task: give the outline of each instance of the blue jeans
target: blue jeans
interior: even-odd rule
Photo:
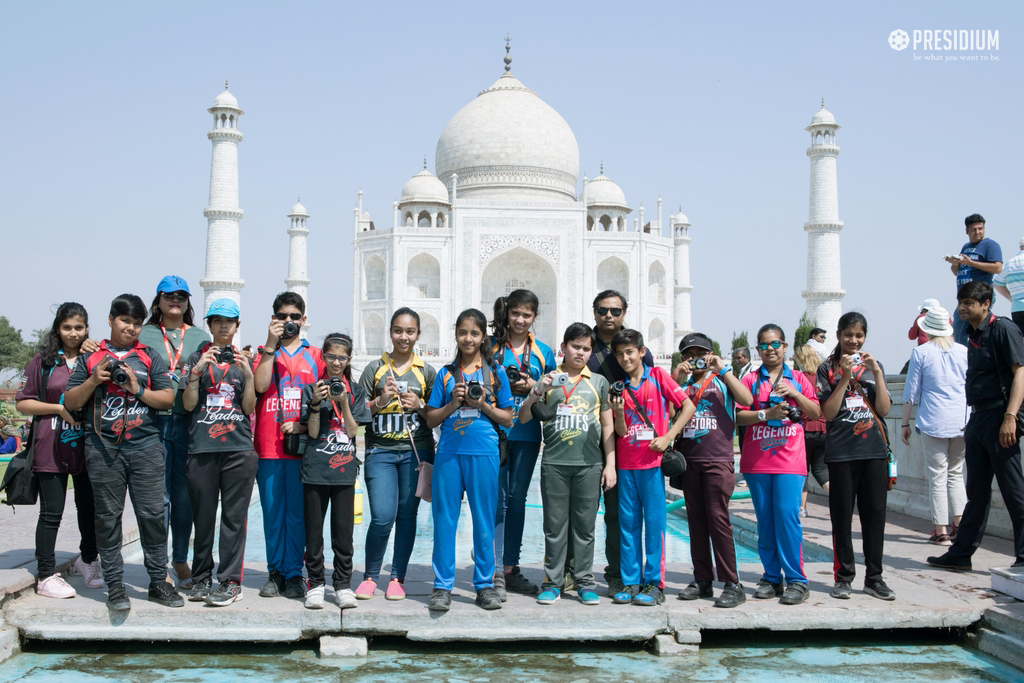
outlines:
[[[763,578],[773,583],[793,582],[808,584],[803,566],[803,546],[802,527],[799,515],[802,491],[807,478],[803,475],[783,474],[745,473],[744,477],[748,484],[756,515],[758,531],[758,552],[764,568]]]
[[[499,469],[499,494],[495,525],[495,561],[497,570],[503,570],[504,565],[513,567],[518,565],[525,521],[525,508],[527,496],[540,449],[540,442],[516,441],[508,441],[508,461]]]
[[[175,563],[187,563],[189,546],[193,525],[193,513],[188,491],[186,468],[188,456],[188,433],[190,416],[185,414],[159,416],[160,432],[165,455],[164,490],[164,504],[165,526],[170,529],[168,534],[171,538],[171,560]]]
[[[378,579],[391,532],[394,526],[395,534],[393,556],[391,566],[391,577],[404,582],[415,541],[418,507],[421,500],[415,495],[418,478],[416,457],[411,450],[406,451],[390,450],[376,447],[367,451],[364,473],[371,519],[366,533],[364,578],[374,581]],[[432,461],[432,454],[421,450],[420,458]]]

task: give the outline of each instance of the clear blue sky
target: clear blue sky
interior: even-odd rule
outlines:
[[[822,97],[841,125],[838,177],[845,308],[865,312],[871,326],[868,345],[895,372],[912,350],[905,334],[919,303],[929,297],[954,305],[954,280],[942,258],[965,242],[963,217],[976,211],[988,218],[988,233],[1012,256],[1024,231],[1021,215],[1022,6],[1016,3],[884,2],[839,4],[805,3],[234,3],[7,3],[0,12],[0,185],[5,285],[0,312],[25,332],[51,324],[51,305],[74,298],[91,310],[94,336],[104,336],[108,301],[125,290],[150,300],[160,275],[180,273],[198,293],[204,266],[210,155],[208,108],[228,77],[242,108],[240,162],[244,341],[258,342],[287,270],[287,213],[299,194],[308,210],[313,343],[330,330],[350,330],[352,212],[359,187],[377,225],[391,225],[391,202],[428,155],[431,169],[438,135],[453,114],[501,74],[505,32],[512,34],[513,73],[566,118],[579,141],[582,171],[594,177],[601,162],[635,208],[642,202],[652,217],[660,192],[668,214],[681,208],[690,217],[693,323],[727,346],[732,333],[774,320],[791,333],[804,306],[808,185],[807,126]],[[999,29],[998,61],[914,61],[925,50],[892,51],[886,39],[893,29]]]

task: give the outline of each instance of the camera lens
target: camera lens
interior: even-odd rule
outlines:
[[[332,378],[329,383],[329,392],[331,396],[341,396],[344,392],[344,385],[341,379],[337,378]]]
[[[700,358],[695,360],[693,364],[693,368],[698,370],[702,370],[707,368],[707,362],[705,358]]]
[[[483,395],[483,388],[479,382],[473,381],[468,384],[467,390],[467,394],[469,398],[476,400],[480,399]]]
[[[609,396],[616,397],[620,397],[623,393],[625,389],[625,384],[621,381],[616,381],[610,385],[609,390]]]
[[[299,325],[292,321],[288,321],[284,323],[283,330],[283,338],[290,338],[296,336],[299,332]]]
[[[234,363],[235,355],[233,350],[231,347],[222,349],[218,354],[217,357],[218,362],[224,364],[230,364]]]
[[[522,375],[519,369],[516,365],[509,365],[506,369],[506,373],[507,377],[510,382],[517,382],[521,380]]]

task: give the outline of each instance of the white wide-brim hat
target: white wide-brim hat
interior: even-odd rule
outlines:
[[[949,320],[949,315],[946,310],[940,306],[929,309],[924,317],[918,323],[920,329],[928,335],[936,337],[944,337],[953,335],[953,328]]]
[[[929,298],[923,302],[918,310],[919,312],[922,310],[927,310],[940,307],[940,304],[938,300],[933,298]]]

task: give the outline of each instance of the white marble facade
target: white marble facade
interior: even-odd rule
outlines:
[[[542,305],[535,329],[539,338],[557,348],[563,329],[576,320],[592,323],[591,300],[602,289],[618,289],[629,298],[626,326],[641,329],[653,354],[671,354],[682,335],[690,331],[689,222],[682,213],[671,217],[672,236],[664,236],[659,198],[657,218],[643,224],[643,207],[630,225],[630,209],[620,188],[602,172],[594,180],[579,179],[579,151],[573,132],[561,116],[511,74],[506,57],[506,73],[453,116],[439,138],[435,158],[436,176],[425,167],[404,186],[400,199],[394,203],[391,227],[378,228],[364,209],[361,190],[355,210],[353,333],[359,366],[390,346],[386,329],[392,312],[405,305],[419,312],[422,321],[421,352],[449,359],[454,351],[454,319],[464,308],[477,307],[491,318],[495,298],[520,287],[536,292]]]

